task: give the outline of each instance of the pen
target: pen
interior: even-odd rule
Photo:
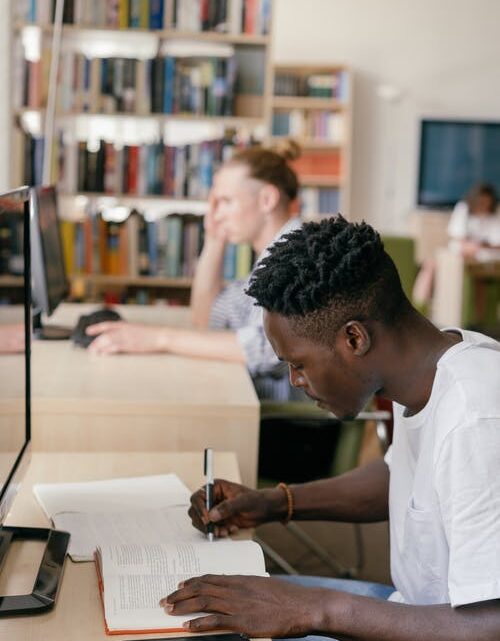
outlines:
[[[213,503],[214,482],[213,475],[213,450],[210,448],[205,448],[204,453],[204,467],[206,495],[206,508],[208,513],[211,510]],[[212,522],[207,523],[207,537],[209,541],[213,541],[214,537],[214,526]]]

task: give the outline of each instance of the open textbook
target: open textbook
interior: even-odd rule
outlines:
[[[193,528],[187,514],[190,492],[175,474],[149,476],[74,483],[38,484],[34,486],[34,493],[46,514],[57,528],[68,531],[71,535],[69,553],[73,561],[92,561],[97,543],[130,543],[140,541],[144,543],[179,540],[193,543],[204,538]]]
[[[104,611],[105,625],[107,634],[122,634],[183,631],[182,622],[198,615],[180,616],[168,615],[159,605],[160,599],[175,590],[180,582],[194,576],[206,574],[241,574],[266,576],[264,558],[260,546],[252,541],[217,540],[211,543],[205,539],[200,543],[175,542],[167,543],[99,545],[96,554],[96,564]]]

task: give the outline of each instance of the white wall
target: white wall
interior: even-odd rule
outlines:
[[[409,213],[414,208],[416,191],[419,120],[421,116],[463,117],[500,119],[500,1],[492,0],[276,0],[274,22],[274,57],[277,62],[309,62],[342,63],[350,65],[355,73],[354,94],[351,210],[353,217],[364,218],[383,231],[406,231]],[[400,99],[390,101],[379,96],[378,87],[389,84],[401,92]]]

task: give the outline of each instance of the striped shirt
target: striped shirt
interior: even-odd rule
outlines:
[[[230,329],[236,332],[237,338],[246,355],[246,364],[255,386],[259,398],[283,401],[302,397],[301,393],[290,385],[288,377],[288,368],[287,364],[278,360],[265,334],[263,326],[263,309],[255,304],[254,299],[245,293],[250,281],[251,275],[245,279],[237,280],[226,286],[216,298],[212,306],[209,325],[213,329]],[[284,225],[273,239],[270,245],[274,244],[283,235],[301,227],[301,221],[297,218],[292,218]],[[254,265],[254,270],[259,261],[268,253],[267,247],[258,258]]]

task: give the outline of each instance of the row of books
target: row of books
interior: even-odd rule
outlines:
[[[87,26],[108,26],[112,28],[125,28],[134,27],[158,29],[163,28],[164,12],[165,4],[164,0],[65,0],[63,11],[63,23]],[[45,25],[54,22],[56,6],[56,0],[22,0],[17,7],[18,16],[23,22]]]
[[[126,29],[130,28],[151,29],[175,29],[198,32],[203,31],[215,31],[224,33],[257,35],[268,34],[271,0],[65,0],[62,22],[69,24]],[[56,0],[21,0],[18,7],[18,15],[22,21],[30,23],[49,24],[54,20]]]
[[[127,194],[140,196],[151,195],[162,195],[178,198],[206,199],[213,181],[213,174],[222,163],[230,158],[237,142],[231,137],[178,146],[169,146],[160,142],[148,144],[119,146],[103,140],[98,141],[97,145],[89,146],[86,141],[65,140],[63,134],[55,140],[53,155],[55,165],[54,178],[64,193],[86,192]],[[25,134],[23,139],[24,149],[22,174],[27,184],[41,184],[44,139]]]
[[[63,113],[72,112],[111,113],[119,112],[144,114],[153,113],[177,114],[182,113],[215,116],[229,116],[233,114],[234,98],[234,88],[237,70],[236,59],[232,56],[226,58],[214,57],[205,59],[159,56],[153,59],[113,58],[89,58],[80,53],[68,52],[62,58],[59,72],[58,87],[58,111]],[[46,100],[46,77],[50,61],[44,48],[41,58],[36,61],[20,60],[17,80],[22,88],[19,107],[23,106],[36,109],[44,108]]]
[[[72,275],[85,274],[100,274],[131,277],[150,276],[172,278],[193,276],[203,241],[203,222],[201,216],[173,214],[149,222],[138,212],[132,211],[126,220],[119,222],[105,220],[100,213],[93,213],[80,222],[61,220],[61,232],[67,273]],[[243,278],[248,275],[252,264],[252,249],[246,245],[228,245],[224,259],[224,279]]]
[[[299,109],[295,109],[288,111],[278,111],[273,113],[272,122],[272,132],[274,136],[292,136],[304,139],[304,138],[328,143],[335,145],[341,145],[344,141],[344,114],[336,112],[315,110],[310,112]]]
[[[340,192],[338,188],[314,187],[302,187],[299,194],[300,208],[301,215],[307,217],[326,214],[331,215],[340,212]]]
[[[348,73],[344,70],[327,73],[319,73],[307,75],[300,75],[296,73],[276,72],[274,82],[274,94],[278,96],[300,96],[336,99],[340,101],[344,101],[348,100]]]
[[[269,31],[269,27],[271,7],[271,0],[178,0],[173,8],[172,27],[184,31],[215,31],[225,33],[255,35],[266,35]]]

